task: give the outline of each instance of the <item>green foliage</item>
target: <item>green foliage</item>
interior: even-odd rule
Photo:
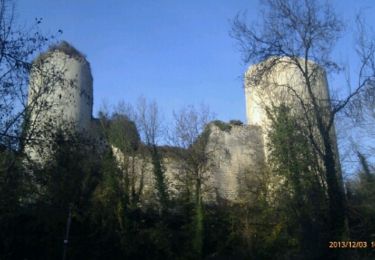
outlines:
[[[269,132],[269,152],[270,150],[269,160],[271,164],[271,173],[279,183],[276,188],[272,205],[278,213],[279,217],[273,234],[277,237],[284,237],[283,247],[284,245],[297,255],[308,252],[311,257],[319,257],[319,255],[315,255],[323,252],[327,237],[324,231],[327,215],[327,209],[324,183],[315,152],[307,137],[304,127],[301,126],[301,121],[292,113],[288,107],[282,105],[270,111],[272,120],[271,128]],[[321,251],[316,248],[317,240],[321,246]]]
[[[10,213],[16,210],[19,203],[18,202],[23,195],[22,186],[23,174],[20,168],[20,161],[15,152],[4,150],[0,151],[0,212],[2,212],[0,218],[6,214],[7,212]]]
[[[15,152],[0,148],[0,223],[0,259],[9,259],[14,258],[16,246],[20,242],[18,238],[21,232],[16,226],[24,221],[23,219],[19,217],[22,207],[21,202],[28,196],[28,191],[23,183],[27,180],[25,174],[22,170],[20,158]]]
[[[360,153],[358,153],[362,169],[357,175],[356,178],[347,183],[347,190],[349,218],[349,222],[351,234],[351,238],[356,241],[373,241],[375,237],[375,173],[373,168],[368,163],[365,157]],[[369,250],[363,250],[358,252],[363,256],[374,257],[374,252]]]
[[[325,255],[327,216],[326,196],[319,177],[319,165],[315,160],[314,153],[298,121],[286,106],[274,110],[273,122],[269,136],[270,164],[255,174],[250,168],[245,173],[248,178],[247,197],[235,203],[224,201],[214,205],[204,204],[202,196],[209,155],[206,150],[210,135],[209,127],[186,149],[150,147],[140,144],[133,124],[120,116],[106,123],[106,134],[128,156],[149,156],[154,167],[147,173],[155,177],[155,189],[161,207],[147,207],[141,199],[134,199],[134,191],[131,187],[131,172],[121,168],[110,150],[98,155],[89,139],[57,131],[53,144],[51,157],[42,169],[31,165],[27,170],[22,167],[22,159],[15,153],[5,149],[1,152],[0,203],[0,259],[52,259],[61,258],[69,208],[72,207],[72,220],[67,253],[68,259],[267,259],[317,259]],[[363,157],[364,170],[351,185],[350,209],[357,213],[350,220],[352,236],[358,240],[369,239],[374,232],[374,190],[372,169]],[[186,170],[182,183],[186,191],[175,197],[168,197],[161,155],[169,154],[182,159],[181,168]]]
[[[204,211],[203,206],[201,201],[200,201],[196,203],[195,208],[194,219],[193,223],[194,227],[194,231],[192,244],[193,248],[193,252],[197,260],[198,259],[202,257],[202,253],[204,238]]]
[[[221,130],[226,132],[230,132],[232,127],[231,124],[229,124],[219,120],[215,120],[211,122],[212,124],[216,126]]]
[[[151,149],[151,153],[153,169],[153,172],[155,180],[155,186],[157,193],[161,212],[164,214],[168,207],[169,202],[168,187],[167,188],[164,172],[165,174],[165,169],[164,169],[161,155],[158,149],[154,144]]]
[[[96,155],[88,146],[80,144],[83,138],[70,136],[57,132],[54,141],[50,145],[52,152],[44,168],[38,168],[28,163],[28,168],[24,166],[26,162],[23,157],[13,158],[13,166],[8,168],[9,180],[17,181],[16,185],[11,186],[9,181],[3,185],[9,188],[13,188],[14,196],[10,190],[2,189],[8,203],[12,203],[14,209],[9,218],[2,214],[5,218],[0,218],[0,227],[5,238],[0,244],[1,252],[4,252],[4,259],[44,259],[61,257],[63,236],[65,229],[69,208],[73,207],[73,223],[83,221],[87,216],[87,210],[90,206],[89,200],[92,192],[98,181],[100,169],[93,159]],[[72,232],[72,238],[77,233]],[[88,150],[93,157],[89,157]],[[16,165],[23,165],[22,168]],[[11,201],[10,196],[14,198]]]
[[[103,133],[107,142],[115,154],[116,159],[113,163],[115,169],[116,168],[117,176],[117,180],[121,185],[122,192],[125,194],[128,206],[132,207],[140,202],[142,196],[144,175],[143,170],[137,169],[137,165],[143,167],[149,162],[146,158],[151,157],[148,147],[142,144],[140,138],[137,128],[134,122],[130,120],[128,115],[121,111],[119,112],[114,112],[110,117],[108,114],[101,112],[99,120],[101,124]]]
[[[242,126],[243,124],[244,123],[240,120],[231,120],[230,119],[229,124],[238,126]]]
[[[119,167],[116,165],[116,161],[111,153],[107,152],[102,161],[102,178],[95,190],[91,199],[95,208],[92,212],[93,221],[98,221],[99,226],[107,230],[116,231],[115,227],[118,228],[117,232],[121,232],[124,227],[124,213],[129,206],[129,199],[127,191],[122,186],[120,176],[121,176]]]
[[[108,139],[110,143],[117,147],[124,153],[128,154],[132,151],[136,151],[140,143],[140,137],[134,122],[129,120],[126,115],[118,114],[114,114],[111,118],[109,122],[109,126],[107,130]]]

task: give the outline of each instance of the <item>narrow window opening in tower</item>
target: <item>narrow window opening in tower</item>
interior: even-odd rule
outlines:
[[[59,93],[59,99],[63,98],[62,97],[61,93],[60,95]]]

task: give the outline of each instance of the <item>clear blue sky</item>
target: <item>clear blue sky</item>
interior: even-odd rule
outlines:
[[[109,105],[114,105],[121,100],[134,104],[139,96],[143,95],[150,100],[156,100],[166,115],[166,119],[170,118],[173,110],[178,110],[185,105],[205,103],[222,120],[239,119],[245,122],[245,106],[243,90],[242,76],[247,66],[243,64],[235,43],[229,36],[230,21],[239,11],[246,11],[249,19],[257,19],[259,5],[257,0],[44,0],[18,0],[16,8],[18,22],[29,25],[36,18],[43,18],[42,30],[47,33],[55,33],[60,29],[64,30],[61,39],[69,42],[86,55],[91,64],[94,81],[94,114],[96,114],[104,99]],[[339,61],[348,63],[355,69],[353,46],[354,17],[361,9],[369,25],[375,27],[375,0],[330,0],[336,10],[349,25],[347,33],[334,52]],[[346,142],[345,130],[353,132],[345,123],[338,122],[337,129],[342,138],[340,142],[343,147],[351,147]],[[330,88],[342,87],[342,80],[330,81]],[[342,159],[346,160],[345,152],[343,148]]]
[[[30,23],[36,17],[43,18],[42,29],[46,32],[54,33],[59,29],[64,30],[61,38],[69,42],[86,55],[91,64],[94,81],[94,113],[97,112],[103,100],[110,104],[116,104],[120,99],[132,103],[141,95],[149,99],[155,99],[167,115],[185,105],[205,103],[222,120],[236,119],[245,120],[245,105],[241,78],[246,68],[242,62],[234,41],[229,37],[230,21],[238,12],[246,10],[249,18],[257,18],[258,0],[135,0],[105,0],[18,0],[16,8],[19,22]],[[361,7],[366,9],[368,14],[374,13],[374,9],[369,11],[374,1],[343,1],[335,0],[334,5],[348,22]],[[343,59],[347,59],[347,47],[338,50]]]

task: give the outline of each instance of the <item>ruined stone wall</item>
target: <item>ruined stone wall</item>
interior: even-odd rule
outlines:
[[[155,185],[155,179],[152,162],[150,155],[146,153],[147,154],[136,153],[132,155],[125,155],[115,146],[111,145],[111,149],[120,169],[121,169],[124,174],[128,174],[130,185],[133,185],[141,200],[145,204],[154,204],[157,200],[157,195]],[[175,157],[164,156],[162,162],[165,171],[164,174],[169,194],[172,198],[177,197],[182,188],[183,183],[181,180],[185,170],[182,162]]]
[[[212,168],[210,171],[211,181],[216,193],[217,199],[222,199],[232,201],[237,201],[247,196],[247,192],[251,190],[251,186],[256,184],[257,175],[261,174],[264,167],[264,149],[262,135],[262,130],[259,126],[237,125],[229,125],[230,129],[222,130],[217,126],[211,125],[211,130],[210,141],[207,148],[213,152],[212,161]]]
[[[254,188],[264,172],[267,153],[267,130],[270,123],[264,107],[287,103],[300,112],[299,100],[295,98],[296,94],[304,99],[308,97],[300,71],[288,58],[278,58],[279,62],[260,78],[256,78],[257,72],[272,64],[272,58],[264,62],[250,67],[246,75],[245,87],[247,119],[249,125],[227,124],[223,127],[214,123],[209,124],[209,134],[206,152],[208,159],[204,169],[203,198],[209,202],[222,200],[233,201],[249,200],[249,195]],[[99,123],[92,118],[93,95],[92,77],[89,64],[82,54],[66,43],[62,43],[43,54],[34,62],[31,74],[29,96],[29,106],[41,107],[41,109],[31,110],[30,118],[37,130],[46,134],[38,137],[48,139],[48,132],[61,126],[72,126],[81,132],[87,132],[99,145],[104,150],[108,145],[102,132]],[[125,170],[131,175],[133,185],[141,194],[145,200],[151,203],[156,200],[155,180],[150,157],[146,154],[123,155],[117,148],[112,146],[112,150],[119,164]],[[165,177],[171,197],[175,197],[187,187],[183,177],[188,174],[186,166],[182,160],[172,152],[163,156],[163,165],[165,169]],[[322,104],[328,104],[329,95],[324,71],[309,61],[308,65],[311,70],[316,70],[313,86],[314,92]],[[26,146],[26,153],[34,160],[43,157],[31,146]],[[44,147],[44,151],[48,155],[48,147]],[[42,109],[45,104],[49,109]]]
[[[214,124],[210,124],[210,134],[206,152],[209,159],[205,168],[208,171],[204,172],[204,183],[202,183],[203,197],[206,202],[215,202],[222,200],[234,202],[249,198],[252,187],[257,185],[259,175],[263,174],[264,162],[264,150],[262,136],[262,130],[259,126],[235,125],[228,124],[229,127],[224,130]],[[165,169],[165,178],[170,196],[175,198],[185,187],[184,178],[187,173],[184,162],[176,157],[167,156],[163,156],[163,165]],[[134,159],[129,159],[126,161],[127,167],[132,167],[130,163],[134,161],[137,179],[135,184],[138,188],[142,175],[143,186],[142,197],[147,201],[155,200],[156,196],[155,189],[155,180],[152,169],[151,159],[147,157],[142,157],[138,156]],[[124,165],[124,157],[116,147],[111,147],[120,165]]]

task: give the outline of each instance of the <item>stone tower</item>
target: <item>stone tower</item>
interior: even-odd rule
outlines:
[[[303,76],[301,72],[292,60],[287,57],[271,57],[265,61],[250,67],[245,75],[245,90],[246,106],[247,124],[260,126],[264,129],[267,129],[269,122],[265,108],[279,105],[283,103],[288,105],[293,109],[297,110],[301,109],[299,97],[306,103],[310,102]],[[325,72],[315,63],[308,61],[307,66],[312,75],[312,90],[317,100],[321,106],[329,106],[329,95]],[[299,58],[299,64],[304,64],[303,60]]]
[[[308,112],[313,110],[311,97],[308,93],[304,78],[300,69],[296,66],[296,61],[288,57],[272,57],[264,61],[249,68],[245,75],[245,87],[246,107],[247,121],[248,125],[256,125],[261,127],[262,131],[266,161],[268,156],[267,147],[268,139],[267,134],[271,121],[268,117],[266,108],[276,107],[282,104],[287,105],[295,115],[304,115],[306,109]],[[317,103],[321,109],[322,116],[328,120],[331,107],[329,91],[325,71],[314,62],[308,61],[306,65],[308,69],[311,83],[311,89]],[[336,156],[336,163],[340,169],[339,156],[336,134],[334,124],[330,132]],[[305,60],[298,58],[298,63],[305,67]],[[315,128],[317,134],[319,129]]]
[[[50,133],[60,128],[83,132],[91,130],[93,100],[93,79],[91,73],[90,65],[84,56],[67,42],[61,42],[60,44],[50,47],[48,51],[42,54],[33,62],[30,77],[28,105],[31,108],[29,117],[30,121],[29,131],[33,131],[35,137],[43,142],[47,143],[50,137]],[[34,160],[39,160],[44,157],[43,153],[48,154],[48,149],[42,144],[37,144],[38,153],[35,146],[29,145],[25,147],[26,153]]]

